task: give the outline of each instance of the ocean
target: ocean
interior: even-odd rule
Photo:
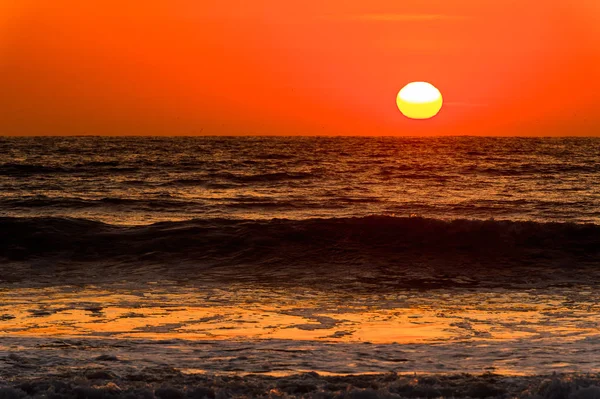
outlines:
[[[586,138],[199,137],[187,138],[132,137],[0,138],[0,381],[29,394],[59,390],[58,383],[95,390],[79,396],[110,395],[145,388],[158,397],[192,397],[191,385],[212,386],[199,397],[266,396],[349,397],[528,396],[552,397],[558,390],[568,396],[599,383],[600,367],[600,139]],[[176,380],[180,391],[159,394],[158,389]],[[429,380],[403,376],[426,375]]]
[[[12,217],[50,216],[96,220],[117,225],[138,225],[156,222],[214,218],[254,220],[359,217],[371,215],[420,216],[439,219],[495,219],[544,222],[598,223],[600,219],[600,140],[592,138],[479,138],[475,137],[409,138],[243,137],[153,138],[68,137],[64,138],[0,138],[0,145],[0,215]]]

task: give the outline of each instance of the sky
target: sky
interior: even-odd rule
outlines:
[[[108,0],[0,0],[0,135],[377,135],[536,135],[549,136],[600,135],[600,1],[590,0],[205,0],[122,1]],[[444,96],[444,106],[437,116],[428,120],[409,120],[400,113],[395,102],[397,92],[410,81],[427,81],[437,86]]]

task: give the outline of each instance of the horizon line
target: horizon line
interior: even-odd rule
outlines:
[[[196,135],[192,134],[186,135],[120,135],[108,134],[104,135],[94,134],[73,134],[71,135],[0,135],[0,138],[97,138],[105,137],[110,138],[192,138],[196,137],[201,138],[213,137],[232,138],[253,137],[270,138],[268,137],[279,138],[350,138],[356,137],[365,138],[431,138],[462,137],[485,138],[554,138],[558,139],[563,138],[596,138],[600,139],[600,135],[570,135],[560,136],[538,135],[472,135],[468,134],[456,135],[341,135],[280,135],[258,134],[230,135],[208,134]]]

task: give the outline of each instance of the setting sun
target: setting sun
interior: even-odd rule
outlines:
[[[413,82],[408,84],[403,88],[399,92],[396,99],[397,106],[404,116],[413,119],[428,119],[436,116],[442,107],[443,101],[441,93],[436,87],[429,83],[425,82]]]

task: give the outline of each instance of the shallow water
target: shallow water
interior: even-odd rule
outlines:
[[[262,373],[270,375],[285,375],[305,371],[339,374],[375,373],[392,371],[437,373],[490,371],[501,374],[542,374],[552,372],[600,372],[600,297],[593,287],[578,286],[543,290],[439,290],[427,291],[407,290],[391,293],[354,294],[305,289],[292,290],[236,285],[229,287],[182,287],[163,282],[134,288],[126,284],[107,287],[60,287],[12,290],[4,288],[0,295],[0,329],[2,333],[0,367],[5,374],[17,361],[8,357],[9,353],[18,353],[22,362],[35,366],[32,370],[21,369],[20,376],[32,373],[53,373],[104,364],[118,374],[164,364],[186,373]],[[96,360],[101,355],[117,356],[115,361]]]

